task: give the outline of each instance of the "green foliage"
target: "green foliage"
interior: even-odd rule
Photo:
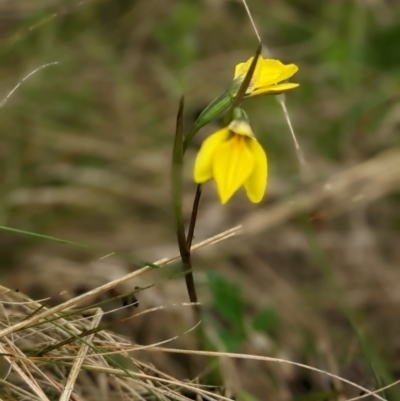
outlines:
[[[200,3],[196,1],[190,2],[176,2],[171,11],[166,19],[158,25],[154,33],[155,37],[160,45],[160,50],[170,62],[171,66],[175,69],[180,70],[188,65],[195,60],[198,47],[196,31],[192,29],[198,24],[201,13],[199,7]]]
[[[279,324],[279,317],[277,312],[275,308],[271,307],[268,307],[263,309],[254,316],[253,323],[253,329],[257,331],[264,332],[275,332],[278,324]]]
[[[232,283],[227,280],[216,272],[209,272],[208,277],[213,300],[212,306],[219,316],[221,317],[224,324],[218,323],[217,319],[213,322],[217,325],[217,329],[222,340],[229,351],[236,351],[238,348],[246,338],[246,333],[244,323],[244,304],[239,284]]]
[[[372,36],[371,41],[371,45],[374,50],[368,53],[368,60],[375,66],[379,68],[383,71],[386,71],[391,73],[399,70],[400,62],[400,53],[398,50],[400,31],[400,23],[397,22],[391,26],[377,29]]]

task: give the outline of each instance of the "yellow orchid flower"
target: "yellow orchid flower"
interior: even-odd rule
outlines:
[[[228,126],[219,130],[207,138],[203,143],[196,159],[194,171],[194,180],[200,184],[214,178],[217,185],[218,193],[222,204],[225,204],[240,187],[244,186],[248,197],[252,203],[259,203],[262,199],[265,192],[267,181],[267,158],[264,150],[255,137],[248,123],[243,120],[233,120]]]
[[[250,83],[246,92],[246,96],[250,97],[267,94],[278,94],[297,87],[299,86],[299,84],[293,83],[283,83],[279,84],[279,82],[286,80],[292,76],[298,71],[298,67],[294,64],[285,65],[278,60],[270,59],[265,59],[260,56]],[[238,64],[235,69],[234,80],[243,80],[251,64],[254,57],[251,57],[247,62]]]

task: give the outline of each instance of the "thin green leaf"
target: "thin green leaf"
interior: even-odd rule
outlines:
[[[59,238],[36,233],[18,229],[10,227],[2,226],[0,226],[0,229],[4,231],[14,232],[15,233],[22,234],[49,240],[60,243],[65,244],[77,246],[85,248],[91,248],[88,245],[72,241],[66,240]]]

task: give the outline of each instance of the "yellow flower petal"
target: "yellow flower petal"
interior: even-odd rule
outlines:
[[[294,64],[285,65],[278,60],[265,59],[267,60],[263,60],[263,65],[256,87],[260,87],[267,86],[274,84],[286,79],[290,78],[298,69]]]
[[[194,173],[194,179],[196,183],[203,183],[207,181],[212,178],[212,164],[214,153],[218,146],[228,139],[230,134],[228,128],[223,128],[208,137],[203,143],[198,154],[195,162]]]
[[[262,70],[262,64],[263,60],[260,56],[259,58],[254,71],[246,92],[246,93],[250,93],[258,84]],[[247,62],[238,64],[235,68],[234,80],[237,79],[243,80],[246,74],[249,69],[254,58],[255,57],[251,57]]]
[[[236,64],[234,76],[234,80],[245,75],[251,64],[251,60],[254,58],[250,58],[247,62],[243,63]]]
[[[251,65],[254,58],[255,57],[251,57],[247,62],[236,65],[235,70],[234,79],[241,77],[244,78]],[[260,73],[262,69],[262,61],[263,61],[261,57],[259,57],[255,70],[253,74],[253,77],[259,76]]]
[[[298,67],[294,64],[288,64],[290,65],[285,65],[280,74],[277,82],[280,82],[284,80],[288,79],[294,75],[298,70]]]
[[[269,93],[278,94],[297,87],[300,85],[296,83],[285,83],[283,84],[273,85],[266,87],[259,88],[254,90],[250,93],[249,92],[248,97],[252,97],[260,95],[269,94]]]
[[[252,141],[248,137],[240,135],[233,135],[228,141],[218,146],[214,153],[213,162],[213,169],[212,173],[217,185],[219,196],[222,204],[225,204],[232,196],[248,179],[253,170],[254,158],[247,144]]]
[[[285,86],[276,85],[276,84],[293,76],[298,71],[298,67],[294,64],[285,65],[281,61],[273,59],[266,59],[259,57],[256,68],[246,93],[248,97],[266,94],[275,94],[298,87],[298,84],[281,84]],[[238,80],[243,79],[249,68],[254,57],[251,57],[247,62],[238,64],[235,69],[234,80]]]
[[[286,66],[280,60],[272,59],[264,59],[263,57],[262,62],[263,71],[264,70],[275,71],[279,71]]]
[[[265,193],[267,182],[267,158],[266,154],[264,150],[257,140],[253,139],[254,140],[249,141],[249,148],[252,153],[254,162],[253,169],[248,179],[244,184],[246,191],[247,195],[251,202],[255,203],[259,203],[262,199]]]
[[[285,67],[280,61],[276,60],[271,60],[263,60],[263,64],[262,68],[256,87],[272,85],[278,82],[280,76]]]

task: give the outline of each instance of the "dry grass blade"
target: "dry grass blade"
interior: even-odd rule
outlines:
[[[58,60],[54,62],[48,63],[41,66],[32,71],[19,82],[8,94],[0,103],[0,108],[4,106],[12,95],[21,85],[24,82],[33,75],[39,71],[50,66],[56,65],[58,64]]]
[[[227,357],[232,358],[254,360],[272,362],[287,364],[299,367],[323,374],[347,384],[348,384],[364,392],[369,396],[371,396],[382,401],[386,401],[385,399],[376,394],[376,391],[371,391],[351,381],[339,376],[317,368],[307,365],[288,360],[283,359],[264,356],[222,352],[203,351],[189,350],[154,347],[150,350],[155,351],[168,352],[186,354],[199,355],[204,356],[208,356]]]
[[[16,362],[13,357],[8,356],[9,352],[1,343],[0,345],[0,351],[5,359],[11,366],[14,371],[18,373],[20,377],[34,393],[37,396],[39,400],[50,401],[44,392],[35,380],[27,375],[23,370]]]
[[[19,292],[0,288],[0,294],[3,307],[7,309],[6,318],[0,319],[3,335],[0,339],[0,349],[6,362],[12,367],[12,374],[0,382],[11,396],[16,400],[51,400],[55,397],[61,401],[101,399],[107,393],[107,399],[126,399],[139,400],[150,399],[168,400],[173,399],[185,401],[190,400],[193,394],[205,399],[227,399],[219,396],[195,384],[174,379],[159,371],[150,370],[150,374],[142,373],[146,366],[143,362],[134,359],[125,349],[132,350],[130,343],[116,335],[105,331],[89,332],[97,329],[103,313],[100,309],[80,310],[59,317],[59,312],[72,306],[77,302],[76,298],[52,309],[31,300]],[[193,246],[192,251],[218,242],[236,234],[240,227],[233,228]],[[53,349],[45,356],[35,356],[39,350],[69,339],[79,340]],[[180,258],[176,256],[163,259],[156,264],[161,266]],[[165,309],[164,305],[134,315],[138,316],[158,310]],[[80,333],[87,333],[89,337],[79,342]],[[142,274],[155,266],[146,266],[138,272]],[[170,306],[194,306],[186,303]],[[197,325],[184,332],[185,334],[195,329]],[[103,285],[94,291],[104,291]],[[129,370],[124,367],[125,361],[130,366]],[[145,351],[153,346],[141,347]],[[156,345],[165,346],[165,341]],[[132,274],[122,279],[127,280]],[[91,392],[87,399],[87,391]],[[102,382],[104,386],[96,385]],[[116,285],[119,281],[110,284]],[[123,358],[123,364],[119,358]]]
[[[86,339],[85,343],[82,343],[78,353],[75,361],[70,372],[67,382],[59,400],[62,401],[68,401],[70,398],[73,391],[75,382],[81,369],[81,367],[84,361],[85,356],[89,348],[88,342],[92,341],[94,334],[90,334]],[[100,323],[101,319],[103,315],[102,310],[98,308],[90,326],[90,330],[96,328]]]
[[[398,380],[386,386],[373,391],[374,392],[364,394],[353,398],[345,400],[348,401],[357,401],[361,399],[363,399],[370,396],[370,395],[374,395],[378,393],[382,392],[390,388],[399,384],[400,384],[400,380]]]
[[[312,172],[309,165],[307,163],[303,152],[297,139],[293,125],[291,121],[289,113],[287,109],[286,102],[286,97],[284,93],[276,96],[277,100],[281,107],[284,114],[285,119],[292,137],[300,169],[301,177],[305,182],[309,182],[312,177]]]
[[[61,391],[61,385],[55,380],[48,375],[28,357],[23,351],[7,338],[5,338],[8,345],[14,358],[19,360],[22,367],[24,367],[27,375],[35,383],[42,389],[45,382],[46,384],[52,388]],[[37,375],[38,379],[35,379],[35,374]],[[40,380],[43,379],[44,381]]]
[[[247,13],[254,31],[260,44],[262,44],[262,41],[259,33],[253,18],[249,8],[246,0],[242,0],[243,5]]]
[[[154,269],[154,266],[144,266],[144,267],[121,278],[107,283],[88,292],[65,302],[50,309],[44,311],[27,319],[15,324],[0,331],[0,338],[1,338],[19,330],[21,330],[28,326],[36,323],[49,316],[54,315],[62,311],[75,306],[80,302],[116,287],[117,285],[130,280]],[[193,251],[229,238],[234,235],[240,230],[241,226],[237,226],[219,234],[197,244],[192,247],[190,251]],[[153,264],[161,267],[180,258],[180,255],[176,255],[172,257],[161,259]]]
[[[164,378],[156,377],[158,382],[178,386],[185,389],[190,390],[197,393],[202,396],[206,395],[212,397],[212,399],[218,399],[224,401],[231,401],[231,399],[211,392],[203,389],[200,391],[195,391],[200,390],[200,386],[198,389],[192,384],[187,383],[179,381],[173,378]],[[110,375],[121,376],[126,376],[126,373],[118,369],[106,367],[96,366],[83,364],[82,368],[100,373],[105,373]],[[137,378],[146,379],[153,379],[154,377],[150,375],[141,373],[133,373]]]
[[[301,176],[306,183],[311,177],[311,172],[309,167],[307,163],[303,152],[297,139],[293,126],[291,122],[290,116],[286,106],[285,94],[280,94],[276,96],[276,97],[282,109],[288,126],[294,143],[297,157],[299,162],[300,168]],[[255,34],[261,46],[262,42],[260,35],[253,17],[249,8],[246,0],[242,0],[243,5],[247,13]]]
[[[21,399],[33,401],[40,400],[36,395],[30,393],[24,389],[9,382],[2,379],[0,379],[0,383],[2,386],[2,388],[9,388],[13,390],[15,394],[21,395]]]

